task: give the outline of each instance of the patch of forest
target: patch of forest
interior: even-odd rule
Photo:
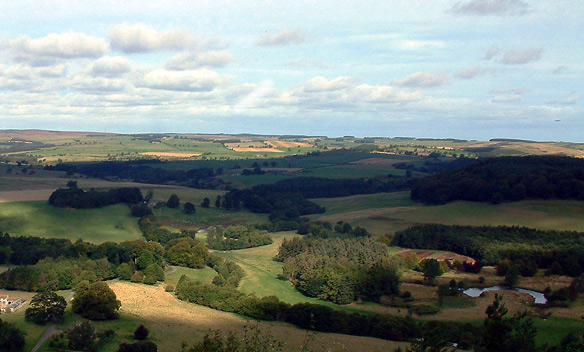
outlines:
[[[113,161],[74,164],[72,163],[61,163],[54,166],[45,166],[45,169],[63,171],[70,175],[77,173],[90,177],[105,179],[110,179],[129,180],[142,183],[163,184],[179,184],[190,187],[197,188],[219,188],[222,183],[221,179],[215,179],[214,176],[223,175],[223,168],[216,169],[204,167],[185,170],[181,169],[171,169],[173,170],[150,166],[153,164],[160,164],[161,160],[153,160]]]
[[[274,243],[267,230],[262,230],[252,227],[240,225],[232,225],[224,229],[218,228],[209,229],[206,236],[208,247],[215,250],[232,250],[256,247]]]
[[[308,296],[330,301],[339,304],[348,304],[357,299],[364,299],[370,301],[378,301],[381,296],[395,296],[399,294],[399,276],[397,272],[397,265],[390,260],[387,246],[368,237],[362,238],[319,238],[312,236],[307,236],[283,241],[275,260],[283,262],[283,274],[301,292]]]
[[[431,204],[443,204],[451,201],[460,200],[499,203],[503,201],[517,201],[525,199],[573,199],[584,200],[584,160],[572,157],[556,156],[523,156],[521,157],[506,157],[492,158],[478,161],[468,166],[434,175],[418,180],[412,188],[411,195],[412,199]]]
[[[96,190],[85,191],[76,187],[76,183],[73,182],[75,186],[68,188],[55,190],[50,196],[48,200],[49,204],[57,207],[82,209],[97,208],[119,203],[136,204],[144,200],[139,188],[135,187],[126,187],[113,189],[106,191],[94,191]]]
[[[401,247],[420,249],[447,250],[475,258],[487,265],[495,265],[505,259],[513,260],[526,260],[533,261],[539,268],[550,268],[556,261],[566,273],[573,272],[579,276],[580,268],[584,267],[584,233],[571,231],[548,231],[532,229],[524,227],[494,226],[482,226],[478,227],[451,225],[427,224],[414,226],[395,234],[392,244]]]

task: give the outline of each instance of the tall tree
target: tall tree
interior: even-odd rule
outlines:
[[[114,319],[118,317],[118,311],[122,303],[117,298],[115,292],[104,282],[99,281],[90,285],[88,282],[82,282],[77,286],[72,305],[73,312],[77,313],[86,318],[92,320],[103,320]]]
[[[168,208],[176,208],[178,207],[180,203],[180,199],[179,198],[176,194],[172,194],[169,198],[166,204]]]
[[[508,310],[502,300],[502,296],[496,294],[493,303],[486,309],[487,318],[483,321],[484,331],[482,338],[475,348],[475,352],[494,352],[505,351],[528,352],[536,351],[535,336],[537,332],[532,320],[526,316],[526,312],[518,313],[511,317],[506,317]]]
[[[25,310],[25,316],[26,320],[32,321],[38,324],[44,325],[51,322],[58,322],[62,320],[67,304],[65,299],[54,292],[47,291],[49,292],[42,292],[37,294],[31,299],[29,307]]]

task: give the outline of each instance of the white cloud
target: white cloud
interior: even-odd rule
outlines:
[[[221,85],[227,84],[228,82],[232,81],[232,77],[228,76],[223,76],[212,70],[205,69],[182,71],[170,71],[162,69],[157,69],[145,74],[143,82],[144,86],[149,88],[156,89],[176,91],[201,92],[210,91]]]
[[[170,50],[182,50],[196,46],[197,42],[196,38],[188,31],[180,29],[172,29],[164,31],[159,31],[151,27],[144,24],[139,24],[129,25],[124,24],[112,26],[109,31],[109,37],[112,48],[118,49],[126,53],[133,53],[148,52]]]
[[[58,65],[41,67],[40,67],[36,69],[36,71],[40,76],[45,77],[55,78],[64,76],[66,74],[66,70],[65,65],[61,64]]]
[[[542,49],[534,48],[535,49],[517,50],[513,50],[507,51],[504,55],[502,62],[505,64],[524,64],[536,61],[540,59],[543,51]]]
[[[494,46],[489,47],[484,57],[484,60],[490,60],[500,52],[500,49],[496,46],[492,45]]]
[[[446,75],[440,73],[428,72],[417,72],[412,74],[401,80],[394,81],[394,84],[406,87],[423,88],[435,87],[445,85],[450,83],[450,78]]]
[[[459,71],[454,74],[454,76],[455,76],[462,79],[471,79],[484,72],[479,66],[475,66],[467,68],[466,68]]]
[[[339,77],[329,80],[325,77],[321,76],[310,78],[305,85],[303,90],[306,92],[313,92],[332,91],[345,89],[355,85],[359,80],[355,78],[351,77]]]
[[[418,101],[422,99],[423,97],[419,91],[411,92],[400,91],[390,86],[384,85],[378,86],[374,86],[366,84],[362,84],[354,88],[352,93],[350,95],[351,99],[358,101],[362,101],[374,103],[396,103]]]
[[[516,94],[512,95],[500,95],[496,96],[491,99],[491,102],[501,104],[517,104],[521,103],[523,98],[522,95]]]
[[[88,36],[84,34],[72,32],[58,34],[50,34],[42,38],[34,39],[24,36],[8,42],[9,52],[13,59],[17,61],[25,61],[38,66],[47,66],[52,64],[59,60],[82,58],[94,58],[102,56],[109,51],[109,47],[104,39]]]
[[[564,98],[550,100],[546,102],[547,104],[566,105],[572,105],[576,104],[579,100],[579,96],[575,94],[574,94]]]
[[[405,50],[419,50],[433,48],[442,48],[446,47],[446,43],[444,41],[428,40],[403,40],[398,42],[398,48]]]
[[[277,34],[267,34],[261,37],[256,43],[257,45],[262,46],[271,46],[282,45],[297,44],[305,42],[306,38],[305,34],[298,29],[292,30],[284,30]]]
[[[121,92],[127,89],[127,81],[120,79],[112,79],[100,77],[78,76],[72,80],[68,86],[73,89],[76,90],[91,94],[104,94],[114,92]]]
[[[242,113],[258,105],[262,98],[267,95],[270,90],[272,86],[272,81],[266,80],[257,85],[252,91],[237,102],[233,107],[233,111],[236,113]]]
[[[186,52],[180,53],[166,61],[165,68],[173,70],[186,70],[202,68],[217,68],[226,66],[229,63],[233,61],[232,55],[227,51],[207,51],[209,52],[198,53]]]
[[[511,94],[520,95],[525,93],[529,90],[526,88],[495,88],[490,91],[491,94]]]
[[[488,15],[511,16],[520,16],[525,15],[532,11],[531,6],[520,0],[472,0],[465,3],[461,2],[457,2],[452,8],[452,11],[457,14],[468,15],[477,15],[481,16]]]
[[[90,69],[90,73],[95,76],[112,77],[118,77],[123,74],[131,71],[131,61],[124,57],[102,57],[93,63]]]

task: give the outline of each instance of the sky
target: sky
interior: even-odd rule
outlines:
[[[0,0],[0,129],[39,129],[130,133],[155,132],[289,134],[342,136],[452,138],[486,140],[493,138],[513,138],[546,141],[584,142],[584,1],[564,0],[443,0],[229,1],[225,0],[171,1],[80,1]]]

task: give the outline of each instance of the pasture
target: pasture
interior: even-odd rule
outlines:
[[[220,330],[224,335],[229,331],[235,332],[238,336],[242,336],[245,326],[256,326],[263,332],[284,343],[283,351],[298,351],[307,337],[314,336],[308,347],[319,351],[323,350],[336,351],[357,350],[364,348],[369,351],[387,351],[407,344],[371,338],[336,334],[316,333],[310,333],[286,323],[262,322],[249,321],[237,315],[218,311],[205,307],[177,300],[171,293],[164,292],[162,286],[151,286],[114,281],[109,284],[122,303],[120,320],[99,322],[95,323],[96,327],[103,329],[116,329],[116,338],[103,349],[104,352],[115,352],[119,343],[124,342],[132,342],[132,334],[138,325],[143,324],[151,331],[149,339],[158,344],[159,351],[165,352],[180,351],[182,341],[191,344],[199,340],[211,330]]]
[[[181,201],[179,208],[173,209],[165,207],[160,209],[153,209],[154,213],[161,223],[179,229],[199,229],[211,226],[224,226],[244,224],[255,224],[268,222],[268,218],[266,214],[257,214],[245,210],[235,211],[230,211],[222,209],[218,209],[214,207],[215,199],[211,199],[211,206],[208,208],[201,207],[198,203],[194,204],[196,211],[194,214],[184,214],[182,210],[184,202]]]
[[[327,209],[326,213],[312,216],[313,219],[335,223],[339,221],[348,221],[354,226],[360,226],[377,235],[390,234],[416,224],[435,223],[450,225],[476,226],[491,225],[522,226],[545,230],[557,230],[584,231],[584,219],[581,215],[584,211],[584,203],[570,200],[531,200],[494,205],[487,203],[468,202],[460,201],[437,206],[428,206],[413,202],[409,197],[409,192],[397,192],[324,199],[312,200]]]
[[[78,239],[95,243],[101,243],[109,241],[118,242],[142,238],[142,234],[138,227],[137,218],[131,217],[128,205],[119,204],[97,209],[64,209],[51,206],[45,201],[36,202],[22,202],[0,203],[0,231],[9,233],[14,236],[31,236],[51,238],[62,238],[74,241]]]

